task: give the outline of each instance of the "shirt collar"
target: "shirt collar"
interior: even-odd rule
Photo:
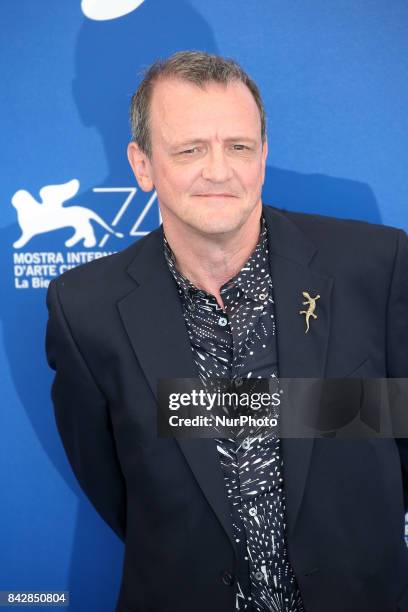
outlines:
[[[268,251],[267,228],[263,214],[261,220],[261,228],[257,244],[251,256],[236,275],[230,279],[221,287],[220,294],[223,295],[233,288],[240,289],[250,298],[261,303],[266,300],[271,286],[269,267]],[[180,273],[176,266],[174,255],[164,233],[163,232],[164,252],[167,263],[179,287],[185,295],[191,298],[196,296],[204,297],[208,297],[207,292],[198,288],[187,278]]]

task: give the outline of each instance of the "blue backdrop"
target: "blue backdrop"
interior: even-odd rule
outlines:
[[[4,0],[1,5],[2,31],[0,54],[2,63],[1,112],[2,117],[0,238],[1,302],[0,375],[1,379],[0,446],[1,515],[0,528],[0,590],[70,590],[72,611],[113,611],[119,585],[123,546],[90,506],[73,477],[56,432],[49,392],[52,377],[44,358],[45,285],[65,268],[123,248],[157,226],[159,217],[155,195],[138,192],[126,160],[128,100],[139,82],[141,69],[158,57],[182,49],[201,49],[236,58],[261,86],[267,111],[270,154],[263,201],[282,207],[358,219],[408,228],[406,168],[408,159],[408,6],[404,0],[344,0],[334,3],[318,0],[306,4],[287,0],[115,0],[54,1]],[[110,227],[124,237],[112,235]]]

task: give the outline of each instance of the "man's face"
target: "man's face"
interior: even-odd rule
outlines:
[[[146,190],[156,188],[164,225],[176,229],[189,229],[204,235],[233,232],[241,227],[250,217],[259,220],[261,209],[261,190],[264,179],[267,150],[266,142],[262,146],[260,117],[258,108],[248,88],[239,81],[225,85],[210,82],[203,89],[181,80],[168,79],[159,82],[154,86],[150,111],[150,122],[152,155],[150,160],[138,151],[136,144],[133,152],[129,146],[129,159],[140,186]]]

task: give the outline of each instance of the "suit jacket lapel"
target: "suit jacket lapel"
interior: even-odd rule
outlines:
[[[283,214],[269,207],[264,207],[264,213],[268,228],[270,262],[275,305],[279,372],[280,378],[324,378],[330,326],[330,304],[333,279],[322,273],[313,270],[312,261],[316,254],[316,248],[306,240],[303,233]],[[282,440],[283,467],[287,517],[289,532],[293,531],[300,507],[310,463],[314,439],[293,439],[287,438]],[[304,299],[302,291],[308,291],[311,296],[320,295],[316,308],[317,320],[311,320],[309,332],[305,334],[305,317],[298,312],[306,307],[302,306]],[[284,426],[290,415],[280,414]]]
[[[198,378],[198,374],[194,361],[189,339],[175,282],[169,270],[163,254],[163,233],[161,227],[149,235],[145,241],[139,254],[128,268],[128,272],[137,283],[137,287],[118,303],[118,309],[131,344],[153,393],[157,399],[157,383],[160,378]],[[222,469],[214,440],[201,438],[189,439],[178,438],[177,441],[199,485],[235,548],[229,509]]]

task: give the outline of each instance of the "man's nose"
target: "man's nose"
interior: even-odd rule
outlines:
[[[226,153],[224,150],[217,149],[211,151],[206,155],[202,171],[202,175],[204,179],[219,183],[229,180],[232,176],[232,169]]]

